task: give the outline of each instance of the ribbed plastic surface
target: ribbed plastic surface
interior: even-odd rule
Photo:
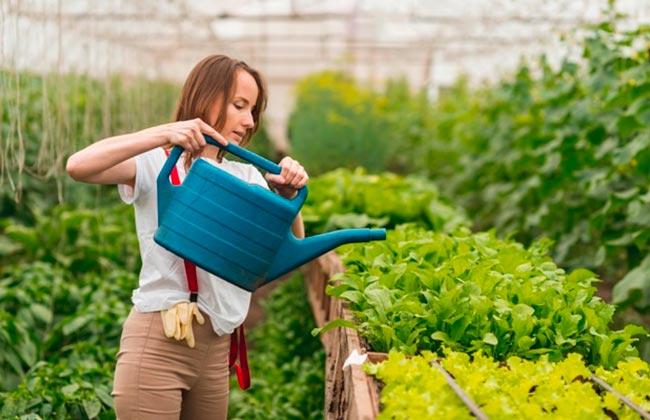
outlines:
[[[154,236],[155,242],[175,254],[192,262],[201,268],[222,278],[246,290],[252,291],[307,261],[320,255],[343,243],[385,239],[385,230],[355,229],[334,232],[300,240],[296,239],[291,231],[291,226],[307,196],[307,186],[301,188],[295,198],[289,200],[259,186],[249,184],[203,160],[195,160],[182,185],[174,186],[169,181],[169,175],[183,150],[175,146],[158,177],[158,229]],[[273,173],[279,173],[280,169],[276,164],[230,143],[225,149]],[[216,143],[212,139],[205,137],[212,143]]]

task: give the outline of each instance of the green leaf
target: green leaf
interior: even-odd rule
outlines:
[[[98,416],[101,410],[101,402],[97,398],[93,397],[91,399],[87,399],[82,402],[84,410],[89,419],[92,419]]]
[[[522,350],[529,350],[536,342],[536,337],[524,336],[520,337],[517,341],[517,346]]]
[[[79,385],[75,383],[61,387],[61,392],[66,396],[72,396],[78,389],[79,391]]]
[[[84,315],[80,316],[74,318],[69,322],[64,325],[62,329],[64,335],[69,335],[77,331],[82,328],[94,318],[90,315]]]
[[[445,332],[441,331],[438,331],[432,334],[431,333],[431,338],[437,341],[441,341],[442,342],[446,345],[450,347],[452,347],[457,343],[449,337]]]
[[[43,420],[42,417],[34,413],[30,413],[28,414],[22,415],[20,416],[20,420]]]
[[[15,253],[19,251],[22,247],[21,245],[16,242],[11,240],[4,235],[0,235],[0,256],[7,256]]]
[[[52,413],[54,408],[52,404],[46,403],[41,405],[40,412],[41,416],[46,419],[51,418]]]
[[[333,328],[342,327],[347,328],[358,329],[358,325],[350,320],[341,319],[337,319],[327,323],[323,327],[319,328],[314,328],[311,332],[312,336],[316,336],[320,334],[323,334]]]
[[[643,233],[641,230],[636,232],[630,232],[623,235],[615,239],[605,242],[610,246],[626,246],[631,245],[635,241],[637,237]]]
[[[637,197],[639,193],[639,189],[638,187],[634,187],[624,191],[617,191],[612,194],[617,198],[621,200],[628,201],[632,198]]]
[[[497,337],[492,333],[486,333],[484,336],[482,341],[487,344],[494,346],[496,346],[497,345],[499,341]]]
[[[639,199],[629,203],[627,209],[627,223],[634,225],[638,225],[646,227],[650,227],[650,211],[648,211],[648,204],[643,202]]]
[[[347,300],[356,304],[362,303],[364,299],[364,295],[360,292],[355,290],[349,290],[340,294],[339,297],[344,300]]]
[[[644,131],[625,144],[625,146],[618,149],[613,153],[612,162],[617,165],[626,164],[630,162],[641,150],[647,150],[650,146],[650,131]]]
[[[615,284],[613,290],[612,303],[626,307],[631,305],[635,306],[639,311],[650,311],[650,255],[644,259],[640,265],[626,274],[622,280]]]
[[[31,366],[35,364],[37,360],[37,349],[35,344],[29,337],[24,337],[24,340],[20,348],[20,355],[23,361],[29,366]]]
[[[18,374],[23,375],[23,370],[22,365],[19,357],[15,353],[15,352],[10,349],[5,349],[2,356],[12,369]]]
[[[388,321],[387,317],[387,313],[391,306],[391,299],[389,290],[376,288],[374,289],[368,289],[365,293],[367,301],[374,308],[377,313],[380,322],[386,323]]]
[[[534,310],[531,306],[524,304],[518,304],[514,306],[512,314],[513,314],[513,317],[525,319],[530,317],[534,314]]]
[[[582,283],[588,280],[596,280],[596,274],[591,271],[583,268],[579,268],[572,271],[567,277],[567,281],[573,283]]]
[[[104,405],[110,408],[113,408],[113,399],[111,395],[103,389],[98,387],[95,391],[95,392],[101,401]]]
[[[52,322],[53,316],[51,309],[41,304],[33,303],[30,307],[31,312],[33,313],[35,317],[44,323],[48,324]]]
[[[27,252],[33,254],[36,249],[41,246],[40,242],[37,235],[36,231],[33,229],[18,225],[8,226],[4,232],[7,237],[11,239],[17,243],[21,244]]]

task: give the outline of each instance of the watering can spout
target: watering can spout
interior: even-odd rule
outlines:
[[[333,249],[343,244],[359,242],[366,242],[386,239],[386,229],[346,229],[318,235],[302,239],[298,239],[292,234],[288,235],[277,254],[270,268],[264,283],[267,283],[311,260],[320,256]]]

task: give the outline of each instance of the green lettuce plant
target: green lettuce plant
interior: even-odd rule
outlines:
[[[452,234],[438,233],[404,225],[390,232],[386,241],[348,247],[342,257],[347,271],[334,277],[326,293],[346,302],[355,321],[336,320],[325,327],[344,326],[356,328],[374,351],[386,352],[395,349],[413,355],[425,350],[437,351],[444,345],[454,350],[472,353],[480,351],[498,360],[504,360],[512,355],[535,360],[543,355],[556,362],[570,353],[580,353],[588,364],[612,367],[625,358],[639,354],[634,346],[635,336],[646,335],[644,328],[630,324],[618,331],[609,330],[615,308],[596,296],[594,284],[598,279],[594,273],[585,269],[577,269],[568,274],[548,257],[548,241],[540,241],[527,248],[516,242],[496,238],[493,232],[472,233],[467,229],[460,229]]]

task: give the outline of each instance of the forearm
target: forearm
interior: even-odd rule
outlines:
[[[135,175],[135,165],[132,158],[144,152],[168,143],[167,137],[159,131],[147,129],[138,132],[111,137],[94,143],[75,153],[68,159],[66,168],[71,177],[78,181],[107,184],[128,183]]]
[[[298,214],[294,220],[291,227],[293,233],[295,237],[300,239],[305,237],[305,230],[303,220],[301,213],[298,213]]]

